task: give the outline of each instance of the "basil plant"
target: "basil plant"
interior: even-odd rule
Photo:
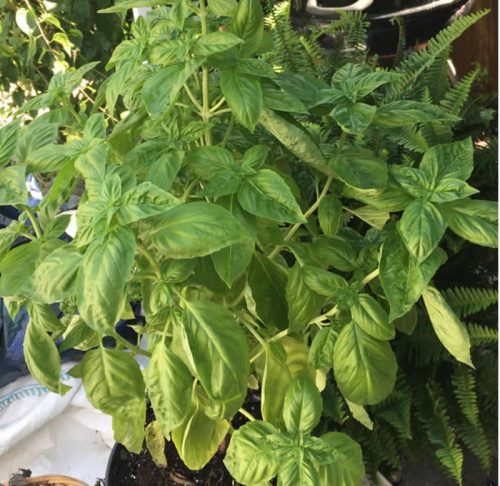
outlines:
[[[19,219],[0,231],[0,293],[13,317],[23,305],[31,315],[24,342],[26,362],[33,376],[53,392],[64,394],[68,387],[61,382],[60,351],[74,347],[84,352],[82,361],[70,373],[81,378],[90,403],[113,418],[114,438],[135,453],[143,448],[147,400],[156,419],[148,428],[148,442],[171,440],[188,468],[201,469],[228,439],[225,463],[235,480],[243,484],[266,484],[276,476],[280,485],[358,485],[365,477],[360,446],[346,434],[322,428],[323,392],[329,383],[357,419],[367,413],[363,406],[381,403],[394,389],[398,366],[392,348],[422,299],[437,337],[454,358],[472,367],[467,330],[431,281],[447,257],[447,241],[461,239],[492,248],[497,242],[497,203],[481,200],[467,181],[473,170],[473,141],[469,138],[455,140],[453,128],[459,121],[455,103],[435,103],[426,95],[412,100],[412,84],[422,71],[417,64],[437,51],[416,53],[413,62],[390,72],[354,62],[338,66],[330,82],[283,70],[267,61],[272,45],[259,0],[164,0],[146,1],[124,0],[102,12],[113,13],[144,5],[156,6],[133,24],[130,38],[119,44],[107,65],[109,76],[98,93],[91,112],[79,105],[76,89],[94,64],[54,75],[46,92],[28,101],[18,119],[0,129],[0,205],[15,205],[21,212]],[[122,319],[130,319],[140,302],[146,324],[133,326],[140,339],[133,344],[117,333],[115,326]],[[25,182],[27,173],[52,181],[41,203],[30,207]],[[61,238],[69,222],[65,204],[79,194],[74,239]],[[244,407],[249,390],[260,397],[260,413],[256,418]],[[248,421],[235,431],[231,420],[239,413]],[[150,358],[143,370],[136,360],[138,354]]]

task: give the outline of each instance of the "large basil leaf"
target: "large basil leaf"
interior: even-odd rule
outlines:
[[[179,151],[171,151],[161,156],[151,164],[150,164],[147,172],[146,179],[165,191],[169,191],[181,167],[183,156],[183,152]]]
[[[178,454],[187,467],[192,470],[197,470],[202,468],[207,464],[217,451],[222,441],[226,435],[229,429],[229,423],[225,420],[213,420],[207,417],[203,412],[199,406],[191,409],[187,418],[181,426],[175,429],[172,433],[172,439],[176,447]]]
[[[239,38],[244,40],[244,44],[239,47],[240,57],[251,57],[259,49],[262,39],[264,31],[263,11],[259,0],[240,0],[238,4],[238,8],[230,24],[230,31]]]
[[[161,341],[155,347],[144,375],[148,396],[151,401],[156,418],[160,425],[163,434],[168,437],[171,431],[181,425],[187,417],[191,400],[193,378],[183,361]]]
[[[343,209],[342,204],[338,197],[330,194],[323,198],[318,208],[318,219],[321,229],[325,236],[332,237],[336,235],[342,223]]]
[[[312,257],[319,266],[331,266],[340,271],[347,272],[353,271],[357,266],[357,255],[356,251],[350,243],[346,239],[339,236],[337,236],[330,238],[320,238],[313,243],[311,248],[312,252]]]
[[[26,363],[31,374],[35,379],[51,391],[63,395],[71,388],[61,383],[61,364],[60,357],[55,344],[51,337],[47,333],[39,321],[36,318],[31,320],[28,324],[24,340],[23,346]]]
[[[244,41],[232,33],[223,31],[221,32],[212,32],[198,38],[193,45],[192,49],[194,54],[200,56],[207,56],[228,50],[244,42]]]
[[[391,321],[407,313],[419,299],[430,280],[439,268],[446,260],[446,254],[441,248],[436,248],[427,259],[420,263],[410,255],[397,232],[391,230],[382,246],[380,261],[380,281],[390,305],[389,320]]]
[[[253,255],[255,245],[252,239],[245,239],[243,240],[232,244],[216,252],[211,255],[214,265],[216,271],[219,276],[230,289],[234,281],[249,265]]]
[[[220,86],[223,94],[236,119],[252,133],[263,109],[263,94],[259,79],[250,75],[241,74],[233,70],[222,70],[220,74]]]
[[[373,337],[382,340],[392,340],[395,336],[395,332],[394,325],[389,322],[389,317],[382,307],[374,298],[367,294],[360,294],[356,303],[351,309],[352,318],[354,323],[362,329],[368,334]]]
[[[283,420],[287,431],[294,434],[302,433],[306,434],[310,433],[319,422],[322,410],[322,399],[320,393],[313,382],[307,377],[302,376],[295,379],[289,386],[284,399],[283,410]]]
[[[440,180],[433,190],[429,200],[432,202],[441,203],[453,201],[471,196],[478,193],[479,191],[460,179],[448,177],[445,177]]]
[[[208,255],[239,241],[248,238],[248,234],[238,220],[229,212],[221,206],[204,202],[194,202],[180,205],[167,212],[157,224],[151,236],[152,242],[165,256],[176,259],[191,258]]]
[[[234,158],[231,152],[223,147],[213,146],[195,147],[186,157],[189,167],[191,167],[198,176],[205,180],[210,180],[219,174],[230,173],[236,172],[237,168]]]
[[[433,287],[429,286],[423,293],[424,302],[432,324],[437,336],[445,348],[459,361],[473,367],[470,355],[470,339],[465,326],[459,319],[450,307],[439,291]]]
[[[146,408],[144,392],[145,387],[140,367],[131,354],[115,349],[101,347],[87,352],[82,362],[82,382],[87,396],[92,405],[107,414],[112,415],[113,419],[113,427],[115,440],[120,441],[132,452],[139,453],[141,449],[144,436],[144,425],[146,417]]]
[[[65,330],[65,326],[57,317],[49,304],[42,304],[31,301],[26,303],[26,307],[30,316],[30,320],[36,323],[38,329],[43,329],[47,332],[51,333],[53,339],[62,334]]]
[[[310,320],[317,315],[321,309],[324,299],[312,290],[307,284],[304,270],[297,262],[290,272],[286,289],[286,296],[288,304],[288,313],[289,329],[293,332],[300,332],[305,330]]]
[[[15,151],[20,131],[18,122],[14,122],[4,126],[0,130],[0,167],[7,165],[11,159]]]
[[[426,103],[409,100],[401,100],[388,103],[379,107],[374,118],[374,123],[389,128],[397,128],[406,125],[413,125],[419,123],[431,122],[440,120],[451,121],[459,121],[459,118],[448,113],[440,107]]]
[[[347,435],[339,432],[329,432],[321,436],[322,440],[327,443],[331,451],[332,457],[332,462],[326,465],[321,465],[319,470],[320,478],[320,484],[328,485],[359,486],[363,481],[365,474],[365,469],[363,461],[361,447]]]
[[[340,390],[345,398],[357,404],[361,405],[378,403],[386,398],[393,390],[396,378],[397,365],[395,356],[388,342],[375,339],[356,326],[351,322],[343,328],[335,344],[334,351],[334,375]]]
[[[75,248],[69,245],[66,245],[55,250],[38,265],[33,275],[33,283],[36,296],[44,302],[49,303],[58,302],[74,292],[74,288],[78,269],[82,256]]]
[[[264,100],[264,106],[269,109],[285,112],[307,114],[309,113],[305,105],[297,98],[286,92],[266,87],[267,88],[263,88]]]
[[[13,296],[21,292],[26,285],[30,277],[34,271],[41,251],[42,245],[40,241],[36,240],[13,249],[0,261],[0,296]]]
[[[336,333],[330,325],[319,330],[312,340],[309,352],[309,364],[312,368],[317,369],[324,368],[328,370],[333,367],[333,356],[334,346],[339,333]]]
[[[349,287],[347,282],[343,277],[332,272],[327,271],[317,267],[309,266],[304,267],[304,277],[306,285],[315,292],[321,295],[329,297],[334,296],[338,293],[339,290],[346,289]]]
[[[266,436],[276,433],[276,429],[269,423],[258,420],[247,423],[241,427],[232,434],[230,443],[224,459],[224,463],[234,479],[244,485],[264,484],[272,479],[278,473],[278,462],[275,455],[266,440]]]
[[[198,301],[194,302],[186,302],[183,317],[186,351],[194,368],[197,377],[210,399],[216,401],[227,402],[246,395],[249,367],[248,346],[245,335],[230,311],[220,305],[210,301]]]
[[[118,213],[119,222],[123,225],[127,225],[152,216],[163,213],[180,204],[180,202],[177,198],[161,189],[151,182],[144,182],[126,192],[123,196]]]
[[[238,193],[238,200],[242,207],[249,212],[256,215],[279,222],[300,223],[306,222],[301,210],[292,193],[289,187],[280,175],[270,169],[261,169],[256,175],[249,178],[244,181]]]
[[[353,134],[363,133],[372,121],[378,108],[364,103],[355,103],[347,101],[334,106],[336,107],[330,112],[330,116],[339,124],[344,131]]]
[[[461,237],[478,245],[494,248],[498,247],[498,206],[497,202],[481,200],[474,200],[469,199],[461,201],[457,201],[442,206],[444,210],[445,217],[451,230]]]
[[[290,457],[280,466],[277,486],[284,486],[292,485],[302,486],[317,486],[319,483],[319,476],[316,464],[312,461],[308,460],[301,454],[296,454],[300,457]]]
[[[136,245],[134,234],[130,229],[120,227],[113,230],[101,244],[97,239],[89,246],[82,260],[77,277],[77,303],[80,314],[88,326],[100,333],[113,334],[115,325],[121,315],[125,296],[125,285],[134,261]]]
[[[446,144],[435,145],[425,152],[419,167],[423,171],[429,175],[433,180],[438,181],[445,177],[450,178],[456,178],[464,181],[469,179],[473,170],[473,145],[470,137],[459,141]]]
[[[341,153],[335,156],[329,161],[329,165],[337,177],[349,186],[356,189],[367,190],[383,190],[387,183],[387,165],[385,161],[375,156],[370,150],[352,147],[348,147],[341,151]]]
[[[248,282],[252,292],[253,299],[255,300],[257,313],[266,326],[274,326],[280,329],[285,329],[287,326],[288,307],[286,297],[287,274],[283,267],[276,264],[260,253],[255,253],[249,267]]]
[[[149,113],[154,116],[160,116],[173,106],[184,84],[193,73],[198,65],[192,61],[187,63],[180,63],[168,66],[152,74],[146,81],[142,89],[142,97]]]
[[[411,255],[417,258],[418,262],[424,262],[438,245],[446,229],[447,224],[437,207],[428,201],[422,200],[415,200],[405,209],[398,226],[398,229],[402,239]]]
[[[25,181],[26,173],[26,165],[15,164],[0,170],[0,206],[8,205],[27,204],[28,200],[28,194]]]

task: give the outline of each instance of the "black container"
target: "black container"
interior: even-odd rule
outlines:
[[[455,18],[468,12],[474,0],[310,0],[297,0],[292,3],[292,17],[294,25],[300,28],[312,24],[325,24],[337,17],[339,11],[363,11],[370,24],[368,35],[368,47],[371,53],[386,55],[393,54],[397,49],[399,34],[397,25],[390,20],[396,17],[402,18],[406,32],[406,42],[409,47],[425,42],[434,36]]]

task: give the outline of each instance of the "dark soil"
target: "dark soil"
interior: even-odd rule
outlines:
[[[112,453],[113,458],[109,468],[108,480],[106,486],[193,486],[197,485],[210,486],[240,486],[237,482],[233,480],[223,463],[224,456],[228,437],[220,446],[218,452],[205,467],[197,471],[192,471],[186,467],[178,455],[173,442],[167,440],[165,450],[168,467],[157,467],[145,445],[139,455],[128,452],[123,446],[117,443]],[[260,398],[250,393],[243,407],[257,418],[260,418]],[[248,421],[245,417],[237,413],[232,422],[232,426],[236,429]],[[149,422],[154,419],[153,413],[149,409],[147,420]]]

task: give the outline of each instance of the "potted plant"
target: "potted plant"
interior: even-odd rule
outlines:
[[[472,139],[454,140],[452,129],[460,120],[456,111],[468,87],[450,88],[445,103],[437,104],[425,89],[417,95],[415,87],[423,72],[445,53],[454,39],[485,12],[462,18],[393,71],[377,70],[368,63],[339,63],[330,83],[303,73],[285,71],[265,60],[270,44],[259,0],[167,1],[144,2],[130,0],[102,11],[108,13],[146,5],[160,5],[132,25],[131,38],[119,44],[107,66],[110,73],[91,112],[76,109],[72,93],[93,64],[53,76],[47,92],[27,102],[23,112],[46,111],[29,124],[11,123],[0,130],[0,204],[13,204],[23,211],[20,220],[0,232],[0,291],[13,315],[24,304],[31,316],[24,343],[26,360],[33,376],[55,393],[65,393],[58,351],[76,346],[86,354],[71,373],[81,378],[91,404],[113,417],[115,440],[137,454],[145,441],[158,463],[164,463],[165,440],[190,470],[202,469],[216,454],[225,454],[224,463],[233,479],[242,484],[265,484],[277,476],[279,484],[360,485],[365,470],[360,446],[345,433],[323,429],[322,414],[325,385],[332,384],[355,418],[366,423],[366,406],[386,400],[395,386],[398,365],[391,345],[397,332],[405,331],[421,296],[437,337],[453,358],[471,367],[469,334],[431,279],[447,258],[441,242],[448,229],[463,239],[485,246],[496,247],[497,204],[476,198],[477,191],[467,183],[473,167]],[[29,208],[24,183],[26,173],[56,173],[53,184],[38,208]],[[80,180],[86,185],[76,213],[77,233],[71,242],[59,239],[70,219],[59,213]],[[141,302],[146,325],[133,327],[142,340],[131,344],[116,331],[116,322],[131,316],[131,302]],[[143,371],[134,357],[139,355],[150,358]],[[146,396],[154,414],[146,427]],[[11,243],[22,235],[27,243],[10,250]],[[253,414],[248,409],[250,394],[259,405]]]

